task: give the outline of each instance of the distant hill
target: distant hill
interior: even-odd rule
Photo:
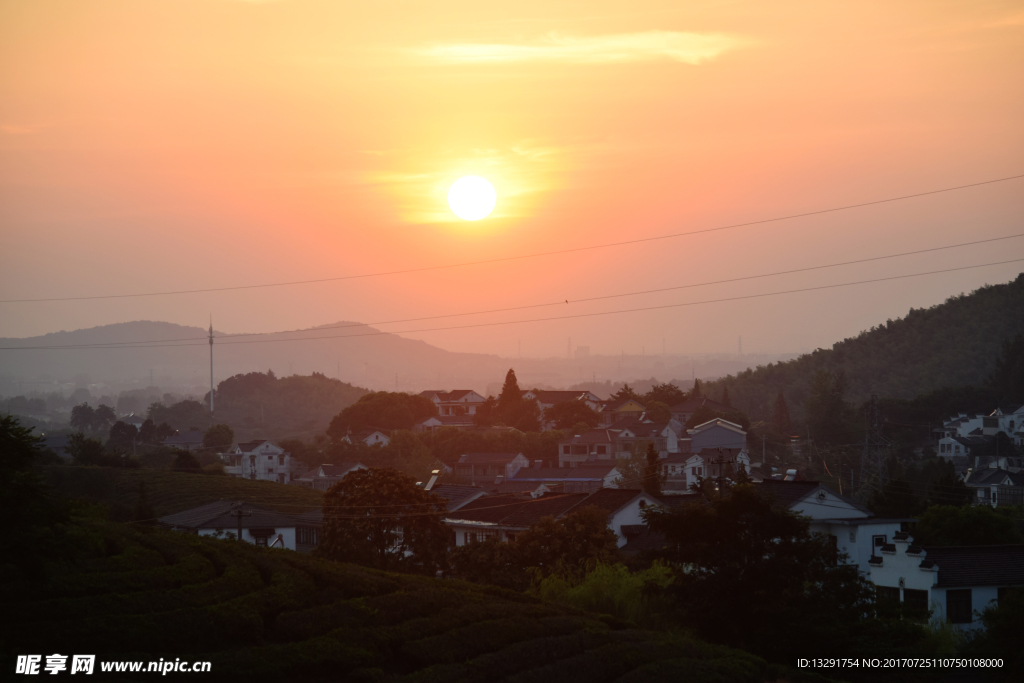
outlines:
[[[652,377],[661,382],[678,379],[718,377],[760,364],[790,358],[792,354],[598,355],[575,358],[511,358],[488,354],[451,352],[421,341],[383,332],[363,324],[343,321],[296,332],[234,337],[215,331],[214,374],[217,382],[234,375],[272,370],[279,377],[318,374],[374,390],[418,392],[429,389],[474,389],[482,393],[498,391],[509,367],[514,367],[522,387],[560,388],[587,380],[635,383]],[[28,395],[69,390],[99,382],[107,387],[92,389],[94,397],[126,391],[168,392],[199,397],[208,390],[210,368],[206,329],[163,322],[136,321],[26,338],[0,338],[0,347],[23,347],[104,344],[108,347],[53,350],[0,350],[0,395]],[[132,345],[155,340],[161,342],[142,349]],[[111,344],[129,344],[122,349]]]
[[[1024,332],[1024,273],[1010,283],[983,287],[969,294],[951,297],[945,302],[927,309],[911,309],[905,318],[892,320],[837,343],[830,349],[820,349],[790,361],[760,366],[706,385],[705,394],[717,399],[727,385],[731,402],[756,420],[769,418],[778,391],[782,390],[795,417],[802,416],[802,405],[809,393],[810,379],[818,369],[844,372],[847,384],[847,399],[859,403],[876,394],[881,398],[910,398],[945,387],[983,384],[995,365],[1004,341]]]

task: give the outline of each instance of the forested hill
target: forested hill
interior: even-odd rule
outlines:
[[[791,361],[757,367],[709,384],[705,393],[716,399],[727,385],[732,403],[756,420],[769,418],[778,390],[782,390],[791,409],[802,416],[802,404],[808,395],[811,378],[819,368],[845,373],[848,400],[859,403],[874,394],[886,398],[911,398],[942,387],[984,384],[997,361],[1004,341],[1024,332],[1024,277],[1023,273],[1010,283],[983,287],[969,294],[951,297],[946,302],[927,309],[911,309],[905,318],[891,320],[833,345],[832,349],[819,349]]]

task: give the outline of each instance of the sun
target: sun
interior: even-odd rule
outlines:
[[[477,221],[489,215],[495,207],[496,201],[496,191],[490,182],[481,176],[465,176],[455,181],[451,186],[448,193],[448,202],[453,212],[459,217],[468,221]]]

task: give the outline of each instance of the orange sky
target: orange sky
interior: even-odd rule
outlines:
[[[718,226],[1024,173],[1024,2],[519,2],[515,3],[184,0],[102,1],[0,0],[0,291],[5,299],[174,290],[329,277],[496,258]],[[143,318],[203,325],[212,311],[217,328],[229,332],[287,330],[345,320],[372,322],[590,297],[764,273],[1023,232],[1024,179],[1002,184],[827,216],[619,248],[430,272],[269,290],[74,303],[0,304],[0,336],[24,336]],[[758,300],[553,322],[410,334],[448,349],[514,354],[521,339],[525,355],[565,354],[567,336],[599,353],[679,352],[734,351],[740,334],[746,351],[795,351],[822,346],[884,320],[988,283],[1005,282],[1024,269],[1020,263],[910,280]],[[662,305],[1024,258],[1024,238],[940,253],[751,282],[431,323],[443,326]],[[465,174],[485,175],[498,190],[493,216],[472,224],[453,217],[444,200],[449,183]]]

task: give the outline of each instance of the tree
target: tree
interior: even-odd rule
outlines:
[[[148,499],[145,482],[140,480],[139,485],[137,498],[132,515],[132,521],[151,524],[155,521],[156,515]]]
[[[437,407],[431,400],[423,396],[399,392],[372,392],[363,396],[355,403],[347,407],[332,419],[326,432],[332,439],[341,440],[351,432],[370,427],[388,430],[410,430],[419,422],[437,414]]]
[[[1000,403],[1024,403],[1024,334],[1018,334],[1011,339],[1006,339],[1003,343],[1001,355],[997,360],[994,368],[988,379],[988,384],[998,395]]]
[[[659,424],[668,423],[672,418],[671,410],[667,404],[659,401],[651,401],[645,404],[646,412],[646,417],[655,423]]]
[[[478,426],[493,426],[497,408],[497,400],[492,396],[488,396],[477,408],[474,417],[474,424]]]
[[[665,404],[668,406],[674,406],[686,400],[686,394],[679,387],[674,384],[670,383],[659,384],[655,383],[652,387],[643,397],[645,405],[649,407],[651,403],[657,401]]]
[[[771,421],[771,426],[773,431],[780,435],[790,436],[793,432],[793,425],[785,398],[780,388],[775,401]]]
[[[694,379],[694,386],[690,393],[689,398],[698,398],[702,397],[702,393],[699,379]]]
[[[109,459],[106,455],[103,445],[99,440],[85,437],[80,431],[69,436],[66,449],[71,456],[75,465],[91,465],[102,466],[109,465]]]
[[[194,454],[186,450],[182,450],[178,452],[172,465],[172,469],[176,471],[187,472],[199,472],[202,468],[201,464]]]
[[[589,429],[596,428],[600,420],[598,413],[589,407],[583,400],[573,400],[557,403],[545,411],[545,420],[552,421],[557,429],[568,429],[580,423],[585,423]]]
[[[506,375],[502,390],[497,400],[497,410],[500,415],[506,415],[514,411],[523,402],[522,392],[519,387],[514,369],[510,369]]]
[[[731,403],[728,390],[728,386],[724,386],[723,391],[721,403],[726,406],[731,407]]]
[[[110,429],[107,443],[107,447],[113,450],[128,451],[132,448],[138,436],[138,429],[134,426],[118,420]]]
[[[643,489],[647,464],[646,451],[646,441],[636,441],[629,455],[615,458],[616,468],[620,476],[616,478],[615,483],[618,488],[629,489]]]
[[[663,475],[662,477],[661,466],[659,455],[653,443],[648,443],[645,456],[645,462],[643,482],[643,490],[650,495],[657,496],[661,494]]]
[[[927,509],[920,517],[914,532],[915,543],[919,545],[940,546],[960,546],[983,545],[1016,544],[1022,542],[1022,538],[1012,517],[998,512],[987,506],[935,506]]]
[[[975,630],[963,649],[963,654],[958,652],[956,656],[977,657],[997,657],[1002,660],[1003,667],[991,669],[990,680],[1007,682],[1019,680],[1020,671],[1024,670],[1024,649],[1020,645],[1020,637],[1024,630],[1024,588],[1001,589],[997,604],[990,604],[981,612],[980,619],[983,627]]]
[[[139,430],[138,436],[139,442],[150,444],[160,443],[166,438],[175,434],[175,430],[166,422],[156,425],[153,420],[147,418]]]
[[[228,424],[217,424],[211,426],[205,433],[203,439],[203,446],[207,448],[211,448],[219,451],[223,451],[231,446],[234,441],[234,431]]]
[[[873,589],[852,565],[840,564],[827,538],[810,533],[807,520],[769,503],[751,485],[738,485],[726,495],[704,504],[646,508],[644,515],[652,531],[665,535],[667,548],[662,555],[673,570],[673,582],[658,593],[667,600],[684,626],[695,629],[701,636],[773,658],[787,657],[795,647],[835,650],[836,643],[845,643],[873,611]]]
[[[95,410],[86,403],[82,403],[73,407],[71,413],[70,422],[70,426],[74,429],[80,432],[86,432],[91,431],[95,420]]]
[[[880,491],[876,491],[868,505],[877,517],[890,518],[914,517],[921,511],[922,507],[920,502],[916,497],[911,486],[906,480],[900,477],[890,480]]]
[[[806,420],[813,440],[822,447],[847,443],[853,439],[852,418],[851,406],[845,401],[846,383],[844,372],[834,373],[828,370],[820,369],[814,375],[811,381],[810,395],[805,403]]]
[[[328,491],[324,499],[324,538],[317,552],[327,558],[389,570],[398,569],[431,573],[443,566],[452,534],[442,520],[446,512],[446,500],[417,486],[415,479],[391,468],[371,468],[351,472]]]
[[[633,388],[628,385],[628,383],[624,383],[623,387],[618,391],[611,395],[610,399],[613,401],[620,401],[628,399],[638,400],[640,398]]]
[[[48,500],[47,489],[41,478],[31,467],[42,457],[41,439],[32,434],[33,428],[22,427],[18,418],[8,415],[0,415],[0,509],[5,519],[11,520],[8,530],[20,538],[28,529],[47,524],[54,516],[55,510]]]
[[[95,409],[93,416],[92,429],[97,432],[106,432],[117,420],[116,414],[113,409],[109,406],[102,404]]]
[[[517,591],[524,591],[530,587],[531,577],[522,565],[516,541],[506,542],[493,537],[482,541],[470,543],[452,548],[449,559],[454,577],[477,583],[489,584]]]
[[[554,574],[578,576],[584,575],[599,563],[612,564],[618,559],[617,536],[608,526],[608,511],[596,506],[586,506],[569,514],[562,518],[546,517],[519,535],[515,541],[521,566],[531,569],[536,578]]]

